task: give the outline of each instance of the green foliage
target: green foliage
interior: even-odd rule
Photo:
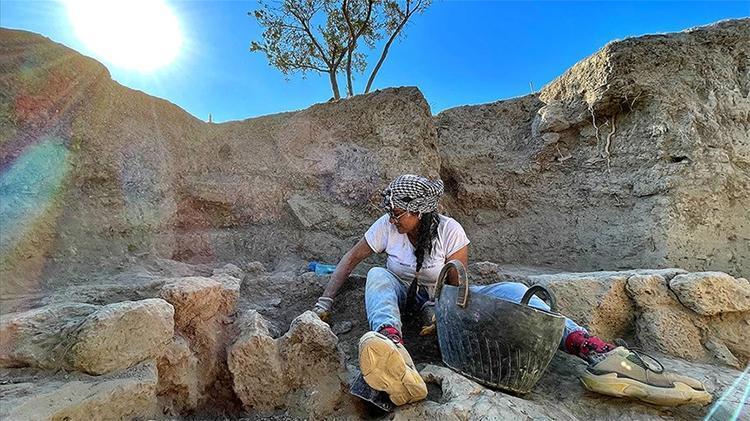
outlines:
[[[250,13],[264,29],[261,41],[251,41],[250,51],[264,53],[270,64],[286,75],[297,71],[304,76],[309,72],[328,73],[335,99],[340,97],[337,78],[339,72],[344,71],[347,77],[347,94],[353,95],[353,73],[364,73],[367,67],[366,54],[357,50],[361,44],[371,49],[376,47],[378,41],[389,37],[376,68],[371,75],[365,92],[369,91],[372,82],[383,61],[393,40],[400,35],[405,24],[414,13],[423,11],[430,5],[430,0],[407,0],[403,2],[392,0],[284,0],[278,1],[260,0],[258,9]]]

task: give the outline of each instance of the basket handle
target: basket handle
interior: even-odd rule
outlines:
[[[456,269],[459,276],[459,287],[463,287],[463,293],[458,295],[456,304],[460,307],[464,308],[467,306],[469,293],[469,285],[468,278],[465,267],[463,265],[459,260],[451,260],[444,265],[438,277],[435,290],[435,300],[439,300],[442,288],[447,278],[450,269]]]
[[[527,305],[532,296],[536,295],[543,300],[545,300],[550,307],[552,312],[557,312],[557,305],[555,297],[547,288],[541,285],[537,284],[530,287],[523,296],[520,303],[523,305]]]

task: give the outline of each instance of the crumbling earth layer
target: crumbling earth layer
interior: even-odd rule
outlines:
[[[4,229],[0,245],[0,270],[3,294],[24,294],[71,283],[85,283],[91,270],[116,273],[148,256],[198,263],[260,261],[271,267],[300,264],[302,259],[337,260],[381,212],[379,191],[396,175],[407,172],[441,177],[448,184],[444,210],[462,222],[472,240],[472,259],[584,271],[676,266],[695,271],[716,270],[743,277],[750,271],[750,225],[746,205],[750,200],[750,20],[740,18],[675,34],[653,35],[611,42],[533,95],[484,105],[460,107],[432,116],[427,102],[417,88],[395,88],[313,106],[304,110],[218,124],[199,121],[173,104],[114,83],[103,65],[42,37],[27,32],[2,29],[0,53],[0,158]]]

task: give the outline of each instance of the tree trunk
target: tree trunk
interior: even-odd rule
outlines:
[[[383,63],[388,53],[389,49],[391,45],[407,22],[410,18],[412,14],[419,10],[419,3],[414,9],[410,11],[410,4],[407,0],[406,8],[406,12],[403,19],[389,39],[384,48],[380,58],[376,66],[371,74],[367,84],[364,92],[365,94],[369,93],[371,87],[376,75]]]
[[[371,87],[376,75],[383,63],[388,53],[390,46],[396,38],[401,29],[405,24],[407,19],[405,19],[399,26],[388,41],[385,46],[382,53],[380,58],[369,78],[364,92],[365,94],[369,93]]]
[[[351,66],[352,58],[353,51],[356,46],[348,50],[347,61],[346,71],[347,79],[347,96],[354,96],[353,86]]]
[[[333,96],[336,100],[340,99],[340,94],[336,76],[336,71],[337,70],[333,69],[329,71],[329,73],[330,81],[333,93]]]

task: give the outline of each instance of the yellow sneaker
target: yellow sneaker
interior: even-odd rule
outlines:
[[[425,399],[427,395],[427,388],[424,381],[416,369],[410,355],[401,343],[397,343],[385,336],[377,332],[368,332],[359,340],[359,354],[360,368],[365,381],[373,389],[386,392],[394,404],[399,405],[415,402]]]
[[[645,362],[638,353],[631,351],[621,346],[603,355],[603,359],[590,365],[580,379],[586,389],[611,396],[632,398],[657,405],[668,406],[676,406],[686,404],[698,404],[705,405],[711,402],[713,396],[706,391],[702,383],[692,378],[671,373],[664,372],[662,365],[656,361],[659,367],[653,367]]]

